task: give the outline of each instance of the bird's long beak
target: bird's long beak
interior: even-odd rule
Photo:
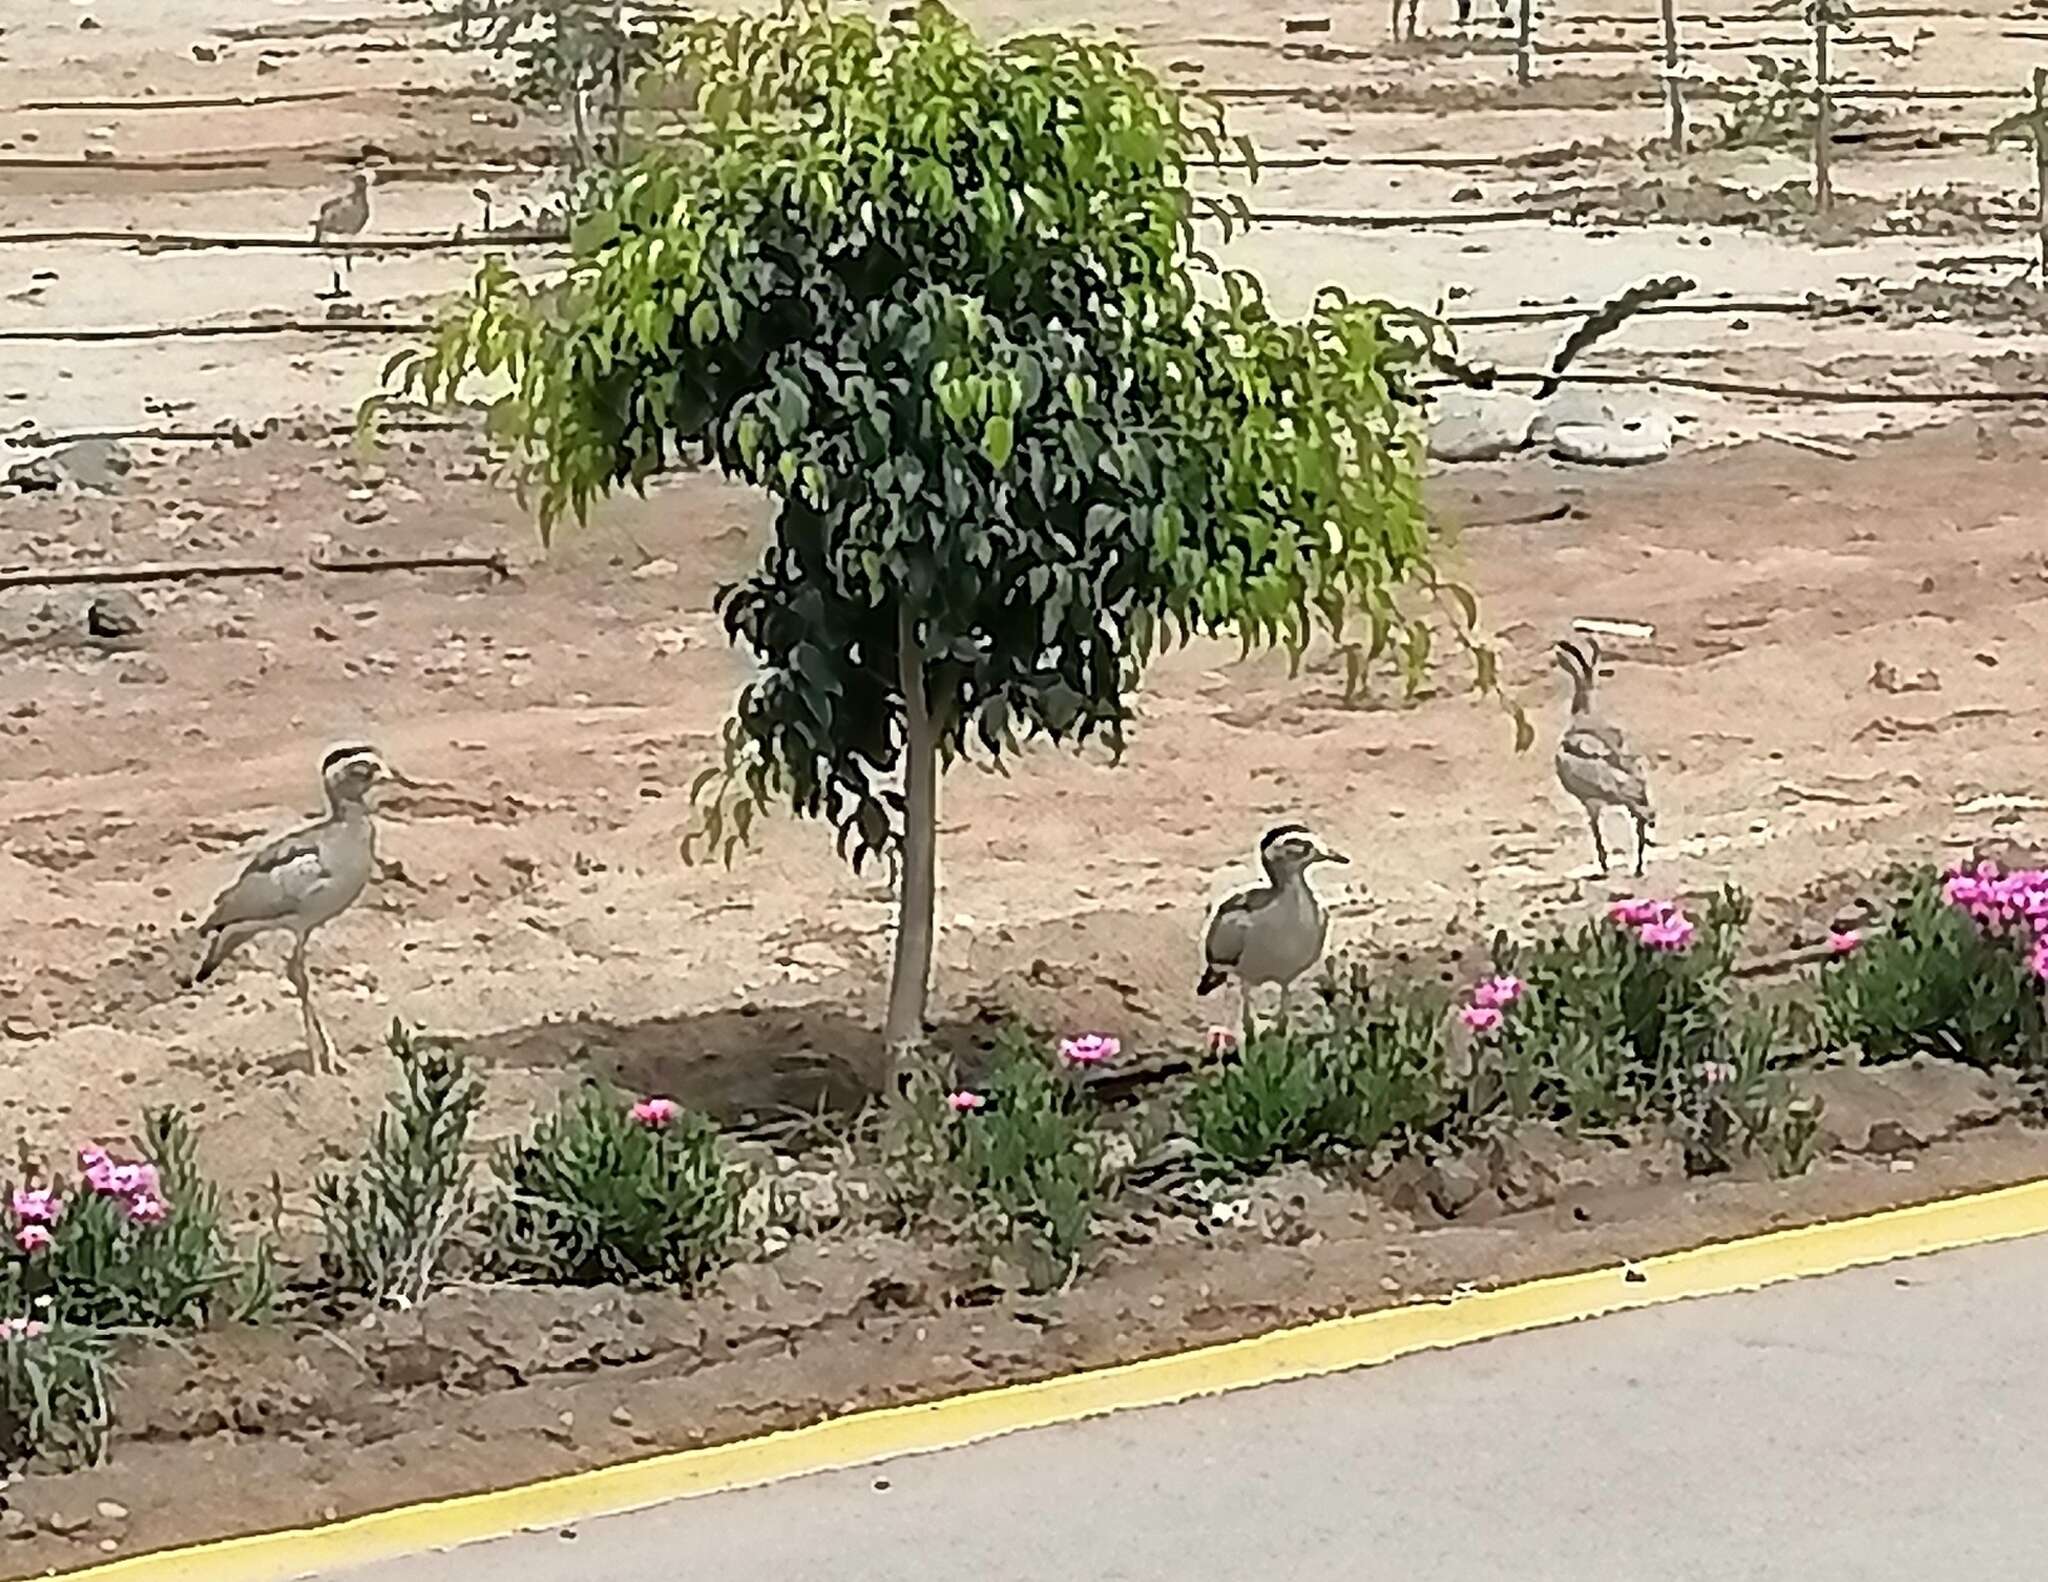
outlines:
[[[1351,862],[1347,855],[1332,848],[1325,846],[1319,848],[1318,855],[1320,860],[1341,865],[1347,865]]]
[[[405,789],[416,791],[444,791],[452,789],[443,783],[415,780],[386,765],[383,778],[389,783]]]

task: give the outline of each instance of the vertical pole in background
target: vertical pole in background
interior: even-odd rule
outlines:
[[[1533,0],[1519,0],[1519,23],[1516,56],[1516,80],[1519,85],[1527,86],[1532,80],[1533,27]]]
[[[1685,109],[1682,86],[1679,76],[1680,57],[1676,5],[1676,0],[1661,0],[1661,14],[1663,38],[1664,90],[1669,119],[1669,139],[1673,153],[1682,154],[1686,146]]]
[[[1833,197],[1830,164],[1832,137],[1832,110],[1829,57],[1830,32],[1833,19],[1829,0],[1815,0],[1812,10],[1815,55],[1814,82],[1816,105],[1813,162],[1813,194],[1816,213],[1825,216],[1831,211]]]
[[[614,56],[613,89],[613,131],[612,164],[621,168],[626,162],[627,102],[629,86],[627,41],[624,0],[613,0],[611,24]]]
[[[2048,289],[2048,68],[2036,67],[2033,72],[2032,83],[2034,110],[2032,136],[2037,182],[2037,228],[2039,235],[2043,287]]]

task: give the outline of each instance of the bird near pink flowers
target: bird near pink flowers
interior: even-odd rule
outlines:
[[[17,1188],[12,1194],[11,1205],[15,1217],[24,1224],[53,1225],[61,1215],[62,1205],[53,1189],[26,1190]]]
[[[960,1090],[947,1095],[945,1101],[949,1109],[957,1114],[964,1114],[978,1112],[986,1107],[987,1101],[984,1096],[967,1090]]]
[[[25,1224],[18,1229],[15,1238],[18,1246],[24,1253],[33,1254],[47,1250],[54,1245],[54,1236],[47,1226],[39,1224]]]
[[[1102,1034],[1090,1033],[1061,1040],[1059,1051],[1062,1060],[1071,1065],[1081,1067],[1098,1065],[1114,1059],[1120,1054],[1121,1047],[1119,1039]]]
[[[662,1130],[672,1124],[681,1113],[680,1107],[675,1101],[661,1097],[648,1097],[634,1104],[629,1111],[629,1118],[636,1123],[651,1130]]]

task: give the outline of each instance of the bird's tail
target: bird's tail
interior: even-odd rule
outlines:
[[[1196,991],[1199,996],[1206,996],[1222,986],[1228,981],[1227,974],[1212,965],[1205,969],[1196,986]]]

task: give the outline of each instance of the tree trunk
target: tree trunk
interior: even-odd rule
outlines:
[[[916,635],[914,617],[905,609],[899,618],[899,676],[905,703],[905,832],[899,880],[898,920],[885,1037],[894,1071],[901,1078],[906,1055],[922,1045],[934,942],[936,829],[938,790],[937,741],[930,714],[923,654]]]

